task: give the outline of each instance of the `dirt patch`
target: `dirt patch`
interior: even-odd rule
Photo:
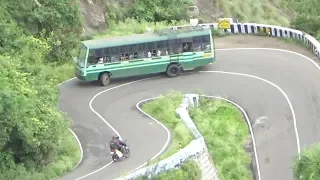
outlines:
[[[278,38],[272,37],[257,36],[249,35],[230,35],[232,36],[220,37],[216,37],[214,41],[215,41],[215,46],[217,49],[228,48],[271,48],[288,50],[299,53],[308,57],[318,62],[319,60],[311,51],[311,50],[301,44],[295,43],[290,43],[285,41]]]

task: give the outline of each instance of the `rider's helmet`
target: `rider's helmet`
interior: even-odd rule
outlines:
[[[119,136],[116,135],[115,138],[119,140]]]

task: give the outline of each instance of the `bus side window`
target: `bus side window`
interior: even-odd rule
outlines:
[[[196,52],[201,50],[201,43],[202,41],[201,36],[195,36],[197,37],[193,37],[193,51]]]
[[[170,46],[171,52],[169,53],[173,54],[177,54],[181,53],[182,47],[181,48],[182,41],[180,39],[176,39],[174,40],[170,40],[172,41]]]
[[[166,56],[170,55],[169,54],[169,43],[166,39],[166,41],[164,41],[164,48],[160,51],[162,51],[162,55],[163,54]]]
[[[137,45],[138,47],[138,58],[145,58],[147,54],[147,50],[146,43],[142,43]]]
[[[87,62],[87,66],[89,66],[95,64],[95,58],[94,51],[93,50],[89,50],[89,52]]]
[[[121,46],[120,49],[120,60],[123,61],[127,59],[128,59],[128,54],[129,46],[127,45],[123,45],[125,46]]]
[[[112,47],[111,50],[111,59],[110,57],[111,62],[114,62],[119,60],[120,59],[119,52],[119,47]]]
[[[168,40],[168,43],[169,55],[172,55],[176,53],[176,50],[177,46],[181,46],[177,44],[176,39],[170,39],[172,40]]]
[[[103,63],[104,63],[103,58],[104,60],[104,54],[103,49],[96,49],[95,52],[95,61],[96,59],[95,63],[100,63],[98,64]]]
[[[150,51],[152,56],[156,56],[156,42],[149,42],[148,44],[147,42],[148,53]]]
[[[110,53],[111,49],[112,48],[105,48],[104,51],[104,60],[103,58],[104,62],[105,63],[109,63],[110,62],[110,58],[111,52]]]
[[[166,55],[165,54],[165,48],[164,50],[165,46],[165,41],[159,41],[158,40],[156,50],[157,50],[157,54],[155,55],[160,56]]]
[[[192,43],[193,39],[191,38],[184,38],[186,39],[182,39],[182,48],[183,52],[192,52]]]
[[[129,48],[129,59],[133,59],[137,58],[137,54],[138,50],[137,49],[137,45],[130,45]]]
[[[201,49],[202,51],[209,50],[210,50],[210,36],[209,35],[205,35],[203,36],[202,37],[202,45]]]

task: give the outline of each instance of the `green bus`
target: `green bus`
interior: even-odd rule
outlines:
[[[179,75],[182,70],[189,70],[212,63],[215,59],[214,44],[211,29],[198,26],[186,26],[181,28],[169,28],[153,32],[125,36],[83,41],[80,48],[79,57],[75,58],[76,70],[75,74],[78,79],[85,81],[94,81],[99,80],[104,87],[110,83],[111,77],[115,78],[149,74],[165,72],[170,77],[175,77]]]

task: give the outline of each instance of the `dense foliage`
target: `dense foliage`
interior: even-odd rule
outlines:
[[[182,98],[184,94],[173,91],[169,91],[166,95],[162,96],[155,100],[144,104],[142,108],[144,112],[151,115],[151,116],[160,121],[167,127],[171,130],[172,134],[172,142],[166,152],[158,158],[149,164],[164,159],[170,156],[180,150],[180,145],[182,148],[187,145],[193,140],[193,136],[187,127],[176,115],[176,109],[181,103]]]
[[[189,112],[199,131],[204,137],[210,154],[218,170],[220,179],[223,180],[237,179],[246,180],[250,180],[254,179],[251,170],[251,158],[249,153],[244,148],[250,141],[249,130],[246,122],[243,117],[242,113],[238,108],[231,104],[222,100],[214,100],[201,97],[200,100],[200,106],[195,108],[191,108]]]
[[[294,169],[294,179],[297,180],[306,180],[304,179],[312,180],[316,180],[320,179],[320,155],[319,157],[320,151],[320,146],[319,144],[315,144],[308,148],[303,150],[301,154],[301,158],[300,161],[297,155],[294,162],[293,171]]]
[[[296,18],[293,20],[292,25],[294,28],[305,31],[306,32],[320,40],[320,1],[318,0],[283,0],[283,3],[288,7],[293,9],[296,13]]]
[[[79,14],[79,8],[75,1],[59,0],[54,0],[48,1],[42,0],[36,1],[30,0],[22,1],[12,0],[14,1],[0,0],[0,78],[1,76],[0,86],[0,179],[46,179],[50,179],[59,174],[53,173],[47,176],[34,175],[37,171],[43,169],[51,163],[61,158],[57,155],[64,155],[79,158],[74,154],[79,152],[70,141],[71,134],[68,130],[69,123],[57,107],[58,99],[58,90],[55,85],[62,79],[67,78],[65,75],[73,72],[63,73],[58,73],[60,67],[49,62],[57,62],[71,57],[70,53],[80,39],[79,29],[81,29],[81,20]],[[64,172],[69,169],[62,170],[58,168],[67,168],[62,166],[57,168],[51,167],[51,171],[60,171]],[[71,163],[73,167],[78,159],[73,162],[64,162]],[[64,145],[69,142],[69,147]],[[70,154],[69,150],[74,152]],[[30,174],[31,170],[34,174]]]
[[[184,20],[188,18],[187,11],[189,6],[193,4],[191,0],[136,0],[134,4],[133,5],[133,16],[139,20],[145,20],[153,22],[154,21],[163,21],[180,20]]]
[[[17,0],[10,1],[6,0],[0,0],[7,7],[3,7],[11,18],[7,18],[7,20],[12,19],[16,21],[18,26],[22,29],[25,34],[43,38],[47,41],[51,48],[47,56],[46,60],[51,61],[58,61],[67,59],[72,57],[73,50],[79,42],[79,38],[82,32],[82,25],[78,0],[26,0],[22,2]]]
[[[105,17],[108,24],[112,21],[117,22],[123,22],[128,18],[132,18],[140,22],[145,22],[143,21],[152,22],[164,22],[171,23],[177,21],[185,20],[190,21],[187,13],[189,6],[193,5],[192,0],[135,0],[134,3],[127,7],[125,6],[117,6],[112,3],[106,3],[106,10]]]

